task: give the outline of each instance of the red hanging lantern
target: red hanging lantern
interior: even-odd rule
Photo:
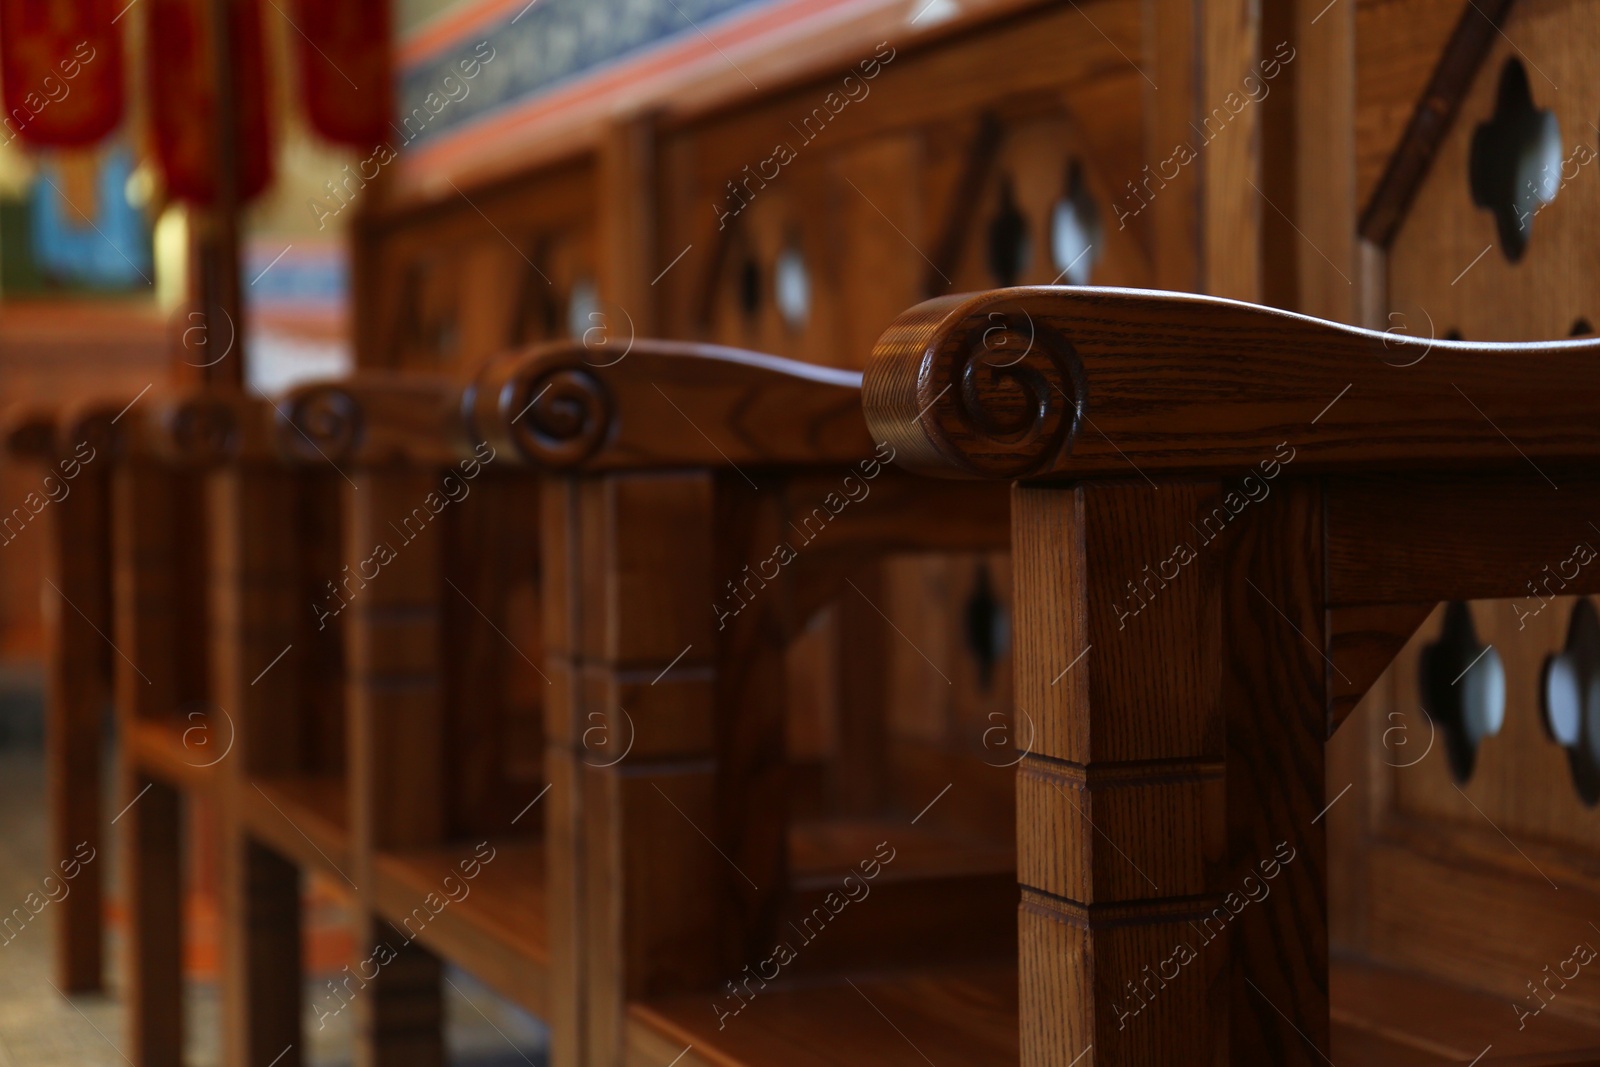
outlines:
[[[17,137],[35,146],[84,146],[99,140],[119,126],[123,112],[123,47],[115,0],[0,0],[0,75],[5,113],[0,122],[5,142]]]
[[[393,113],[393,80],[390,49],[389,0],[299,0],[295,9],[300,73],[305,104],[311,127],[328,140],[368,150],[387,138]]]
[[[213,204],[217,197],[216,101],[209,0],[146,0],[150,44],[149,87],[155,146],[170,196],[200,205]],[[235,123],[236,191],[241,203],[262,192],[270,182],[273,169],[272,147],[268,109],[267,63],[261,5],[257,0],[225,0],[231,12],[229,67]]]

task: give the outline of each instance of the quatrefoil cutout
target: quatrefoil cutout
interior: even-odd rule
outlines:
[[[1469,169],[1470,190],[1474,204],[1493,213],[1501,247],[1509,262],[1518,262],[1526,251],[1535,215],[1555,198],[1561,183],[1562,156],[1559,125],[1553,110],[1536,108],[1524,65],[1513,57],[1502,69],[1493,116],[1475,128],[1470,148]]]
[[[1003,288],[1015,285],[1026,269],[1031,259],[1031,247],[1028,236],[1028,222],[1017,204],[1010,177],[1002,174],[998,187],[998,201],[995,212],[988,225],[988,268],[996,285]]]
[[[1475,767],[1477,750],[1483,741],[1499,733],[1505,717],[1505,676],[1502,661],[1495,647],[1478,642],[1468,604],[1456,600],[1448,605],[1439,639],[1423,648],[1418,664],[1422,704],[1444,735],[1446,755],[1455,778],[1462,782],[1469,780]]]
[[[1563,650],[1546,658],[1541,678],[1541,701],[1545,730],[1550,739],[1565,749],[1575,789],[1584,804],[1591,807],[1600,801],[1600,617],[1588,599],[1582,599],[1574,605]]]

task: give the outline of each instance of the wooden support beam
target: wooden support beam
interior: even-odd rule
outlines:
[[[1600,532],[1585,516],[1600,515],[1600,478],[1551,465],[1544,474],[1525,468],[1494,476],[1440,473],[1416,474],[1378,474],[1328,480],[1327,549],[1329,602],[1340,606],[1471,599],[1520,598],[1530,606],[1553,596],[1600,593],[1600,568],[1586,562],[1600,545]]]
[[[1224,902],[1232,966],[1228,988],[1229,1062],[1309,1066],[1327,1064],[1330,1047],[1326,826],[1325,822],[1326,648],[1321,539],[1324,500],[1316,481],[1284,483],[1236,532],[1220,584],[1224,641],[1221,699],[1226,712],[1228,860]]]

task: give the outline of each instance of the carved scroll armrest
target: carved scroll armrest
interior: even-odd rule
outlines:
[[[365,371],[351,377],[301,385],[275,404],[277,446],[283,455],[298,462],[352,463],[365,466],[392,464],[447,465],[471,456],[477,440],[470,435],[464,416],[461,383],[441,376],[406,373]]]
[[[1364,330],[1236,301],[1155,291],[1041,287],[1000,290],[931,300],[904,313],[879,339],[864,378],[863,403],[873,433],[894,445],[902,463],[928,473],[972,477],[1141,477],[1165,472],[1230,476],[1270,456],[1295,455],[1296,469],[1374,470],[1401,465],[1515,466],[1542,458],[1587,459],[1600,453],[1600,339],[1496,345],[1434,339],[1429,321],[1397,323],[1389,332]]]
[[[177,465],[202,467],[236,461],[269,462],[278,459],[273,428],[273,401],[233,388],[195,386],[151,395],[123,420],[129,424],[126,431],[132,450]]]
[[[87,398],[66,404],[58,414],[55,447],[59,455],[91,456],[98,460],[111,460],[124,456],[130,449],[130,444],[137,436],[136,424],[145,416],[140,409],[148,397],[130,393],[126,395]]]
[[[9,408],[0,422],[0,435],[6,454],[14,459],[32,462],[49,462],[55,458],[59,419],[57,408],[45,406],[23,405]]]
[[[860,375],[736,349],[702,344],[639,340],[622,357],[606,363],[578,342],[549,345],[493,362],[475,382],[466,401],[473,428],[498,448],[548,468],[598,470],[850,462],[872,454],[874,445],[860,410]]]

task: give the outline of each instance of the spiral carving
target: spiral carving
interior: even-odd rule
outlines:
[[[984,477],[1013,478],[1045,473],[1068,451],[1077,433],[1087,392],[1082,365],[1072,345],[1060,332],[1021,311],[989,311],[983,320],[974,320],[967,329],[954,331],[934,360],[932,381],[926,386],[938,395],[921,417],[926,429],[943,439],[967,470]]]
[[[49,459],[56,448],[56,425],[51,417],[42,413],[30,413],[24,416],[16,418],[7,424],[4,430],[6,450],[10,455],[34,459]]]
[[[224,461],[237,455],[240,444],[240,429],[236,412],[227,402],[214,398],[194,398],[182,402],[170,412],[167,429],[172,447],[181,459],[199,463],[212,463]]]
[[[546,371],[536,376],[517,376],[505,385],[500,398],[500,413],[516,446],[531,461],[554,467],[570,467],[584,462],[603,444],[611,429],[613,405],[608,390],[591,372],[580,368],[568,367]]]
[[[97,406],[89,410],[83,411],[66,425],[61,440],[61,445],[67,451],[73,451],[84,445],[92,449],[95,456],[108,457],[119,457],[123,455],[126,443],[125,426],[134,421],[133,415],[121,420],[122,425],[118,425],[120,412],[109,407]]]
[[[334,461],[349,457],[359,445],[363,430],[360,404],[346,389],[333,385],[320,385],[300,391],[290,401],[287,412],[280,412],[278,436],[280,447],[291,456],[308,461],[324,459]]]

